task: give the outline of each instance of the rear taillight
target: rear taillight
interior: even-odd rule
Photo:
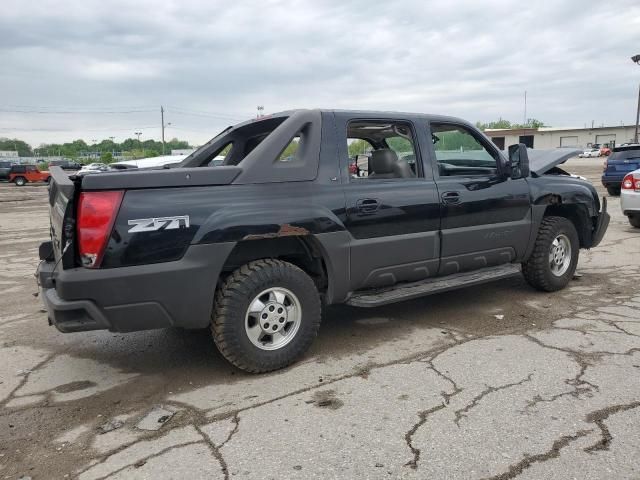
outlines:
[[[102,191],[98,192],[82,192],[79,197],[77,221],[77,231],[78,249],[82,265],[91,268],[99,268],[118,211],[123,197],[123,191]]]
[[[631,190],[640,191],[640,174],[633,175],[635,174],[629,172],[624,178],[620,187],[624,190]]]

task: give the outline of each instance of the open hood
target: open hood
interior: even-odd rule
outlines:
[[[568,159],[578,155],[582,150],[574,148],[557,148],[548,150],[536,149],[527,149],[528,156],[530,161],[530,170],[534,175],[538,176],[542,175],[553,168],[567,161]]]

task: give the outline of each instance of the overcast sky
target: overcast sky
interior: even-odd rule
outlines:
[[[394,110],[449,114],[475,121],[491,121],[500,117],[520,122],[524,119],[523,95],[527,91],[527,115],[553,126],[634,123],[640,68],[629,59],[640,51],[640,2],[636,0],[527,2],[499,0],[332,1],[294,2],[277,1],[139,0],[3,0],[0,10],[0,137],[21,137],[34,145],[82,138],[89,142],[113,136],[120,140],[142,130],[142,138],[160,138],[160,104],[166,107],[167,137],[178,137],[199,144],[227,125],[256,115],[256,105],[264,105],[265,113],[294,108],[337,108]]]

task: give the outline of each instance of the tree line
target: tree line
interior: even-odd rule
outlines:
[[[476,126],[481,130],[492,129],[531,129],[543,127],[547,127],[550,125],[545,125],[544,122],[534,118],[527,119],[527,123],[513,123],[507,120],[501,118],[497,121],[485,122],[476,122]]]
[[[102,160],[108,163],[116,152],[126,157],[135,158],[152,157],[162,155],[163,149],[162,142],[150,139],[142,141],[135,139],[129,138],[121,142],[115,142],[110,139],[103,140],[98,143],[88,144],[81,139],[59,144],[43,144],[37,147],[33,147],[20,139],[0,138],[0,150],[18,151],[19,157],[35,157],[59,156],[71,159],[77,159],[89,153],[100,153]],[[194,148],[186,141],[174,138],[165,142],[164,154],[170,154],[172,149],[183,149]]]

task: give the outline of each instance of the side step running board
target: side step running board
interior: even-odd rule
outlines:
[[[507,264],[494,267],[487,267],[482,269],[450,275],[443,277],[435,277],[415,282],[399,284],[394,286],[357,292],[352,295],[346,303],[352,306],[363,307],[375,307],[392,303],[416,298],[468,286],[480,284],[514,276],[520,273],[521,269],[519,264]]]

